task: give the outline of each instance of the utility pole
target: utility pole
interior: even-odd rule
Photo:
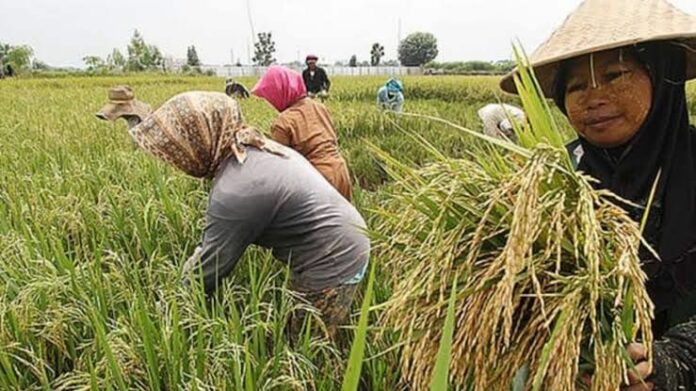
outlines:
[[[250,47],[249,42],[247,42],[247,49],[248,63],[251,64],[252,64],[251,50]]]
[[[399,43],[400,45],[401,41],[401,36],[402,28],[401,30],[402,25],[401,22],[401,18],[399,18],[398,21],[397,41],[397,48]]]

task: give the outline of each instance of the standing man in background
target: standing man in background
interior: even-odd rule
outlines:
[[[307,68],[302,72],[303,80],[309,96],[313,97],[317,96],[324,99],[328,94],[331,83],[326,72],[323,68],[317,66],[318,57],[315,55],[308,55],[306,58],[306,62]]]

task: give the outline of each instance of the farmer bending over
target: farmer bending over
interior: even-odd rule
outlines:
[[[252,244],[271,249],[276,260],[289,264],[292,288],[302,293],[320,312],[332,335],[337,326],[346,321],[357,285],[363,278],[369,257],[370,243],[364,232],[365,222],[357,210],[340,194],[298,153],[263,137],[257,130],[245,125],[237,102],[221,93],[205,92],[187,92],[174,97],[141,121],[131,120],[130,134],[140,147],[193,177],[213,180],[209,197],[202,246],[184,267],[186,277],[193,271],[192,281],[202,280],[206,293],[212,293],[230,273],[248,246]],[[114,106],[108,104],[98,117],[113,120],[124,115],[120,111],[109,112]],[[293,332],[299,332],[302,323],[293,322],[290,327]]]
[[[655,306],[653,329],[655,340],[652,366],[647,360],[647,348],[639,343],[628,346],[628,351],[636,366],[623,389],[633,391],[643,390],[688,391],[696,389],[696,129],[690,126],[685,82],[696,77],[696,18],[678,10],[664,0],[612,0],[612,6],[608,8],[606,0],[586,0],[532,57],[531,62],[545,95],[554,98],[557,105],[567,117],[579,138],[569,147],[578,169],[596,178],[598,187],[610,190],[630,203],[620,203],[638,223],[649,206],[644,237],[660,258],[644,248],[641,254],[644,270],[648,277],[647,290]],[[509,92],[516,92],[511,74],[502,80],[502,88]],[[648,206],[648,200],[657,179],[655,200]],[[620,20],[621,30],[615,27]]]
[[[249,98],[249,93],[245,86],[240,83],[235,82],[233,79],[227,79],[225,85],[225,92],[227,96],[233,97],[238,99],[242,99]]]
[[[403,85],[401,81],[391,78],[378,90],[377,97],[377,103],[379,108],[383,110],[398,112],[402,112],[404,102]]]
[[[489,104],[478,110],[478,115],[483,123],[485,134],[493,137],[502,138],[506,138],[512,140],[516,138],[514,131],[513,121],[521,124],[526,122],[526,117],[524,111],[515,106],[506,104]]]
[[[280,113],[271,126],[272,136],[275,141],[294,149],[308,159],[311,163],[346,199],[351,200],[352,187],[347,165],[339,150],[336,131],[332,122],[331,115],[322,103],[307,98],[307,94],[300,74],[287,68],[279,66],[272,66],[252,90],[253,94],[266,100]]]

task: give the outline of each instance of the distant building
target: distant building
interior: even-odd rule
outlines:
[[[181,71],[183,67],[187,64],[187,60],[186,59],[176,58],[172,56],[166,56],[164,59],[164,67],[166,71],[173,72],[177,72]]]

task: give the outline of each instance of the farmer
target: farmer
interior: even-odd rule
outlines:
[[[484,129],[484,133],[490,136],[500,138],[507,138],[513,140],[515,139],[514,128],[512,120],[521,124],[527,121],[523,110],[515,106],[507,104],[489,104],[478,110],[478,115],[483,123]]]
[[[309,54],[306,58],[306,62],[307,68],[303,71],[302,76],[306,90],[310,97],[318,96],[322,97],[328,94],[331,84],[326,72],[323,68],[317,66],[318,56]]]
[[[553,98],[579,136],[570,148],[578,169],[598,179],[599,187],[608,189],[629,201],[623,206],[637,222],[644,215],[653,184],[657,181],[655,197],[650,209],[644,237],[659,256],[659,260],[645,249],[641,255],[648,278],[647,289],[655,305],[654,334],[655,340],[653,366],[646,361],[646,347],[638,343],[628,346],[628,352],[636,364],[625,390],[696,390],[696,247],[696,129],[689,124],[685,88],[686,81],[696,77],[696,18],[678,10],[664,0],[612,0],[610,7],[605,0],[586,0],[530,58],[545,96]],[[508,92],[516,92],[511,73],[502,80],[501,87]]]
[[[402,112],[404,102],[403,85],[401,81],[391,78],[378,90],[377,99],[378,107],[383,110],[392,111],[399,113]]]
[[[175,96],[141,122],[134,120],[129,122],[131,136],[140,147],[193,177],[212,179],[212,188],[209,197],[202,245],[184,266],[185,278],[192,272],[197,273],[190,280],[202,280],[206,293],[212,293],[230,273],[248,246],[254,244],[271,249],[275,258],[290,265],[291,285],[319,310],[332,336],[338,325],[346,321],[357,285],[364,276],[369,255],[370,245],[365,233],[365,222],[357,210],[343,197],[299,154],[264,137],[256,130],[244,124],[238,102],[219,92],[188,92]],[[100,113],[99,118],[113,120],[131,114],[109,103]],[[291,331],[298,333],[301,323],[291,324]]]
[[[250,97],[249,93],[245,86],[240,83],[235,82],[233,79],[227,79],[225,83],[225,92],[227,96],[232,97],[239,99],[245,99]]]
[[[294,149],[308,159],[311,163],[346,199],[350,200],[352,191],[351,181],[347,165],[339,150],[337,139],[337,133],[332,122],[331,116],[325,106],[316,100],[308,99],[303,80],[299,73],[281,66],[272,66],[252,90],[252,94],[268,101],[280,114],[275,120],[271,127],[272,138],[279,143]]]

